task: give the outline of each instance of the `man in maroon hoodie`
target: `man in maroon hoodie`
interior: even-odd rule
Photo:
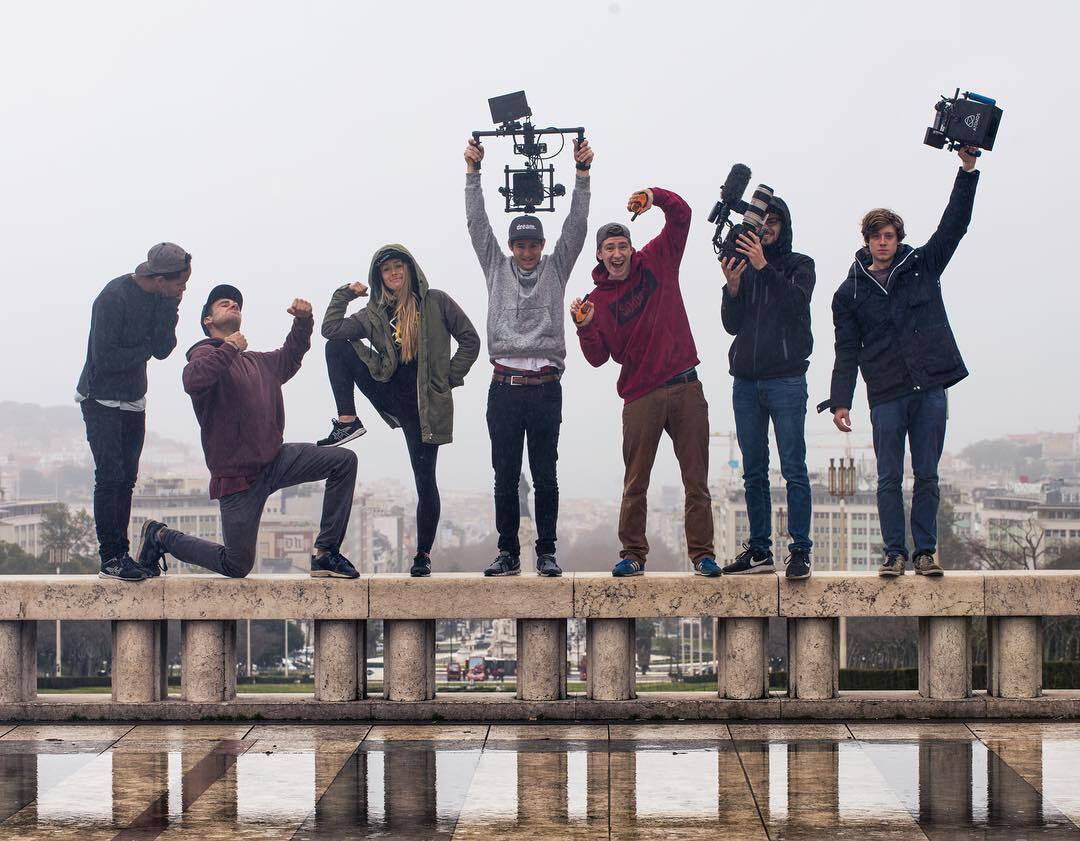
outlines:
[[[281,386],[295,375],[309,346],[313,327],[312,307],[309,302],[296,298],[287,311],[295,320],[282,348],[271,352],[249,352],[241,329],[242,294],[234,287],[221,284],[212,290],[202,311],[202,328],[207,337],[189,349],[183,376],[184,390],[190,395],[199,424],[206,463],[211,472],[210,497],[219,500],[224,546],[192,536],[150,519],[143,524],[138,561],[148,576],[158,575],[166,552],[178,559],[230,577],[245,577],[253,567],[260,518],[268,496],[282,488],[326,479],[321,526],[311,561],[311,576],[356,578],[359,574],[339,550],[346,531],[352,503],[357,463],[355,453],[344,448],[322,448],[310,443],[283,443],[284,410]]]
[[[699,361],[680,290],[678,274],[689,228],[691,209],[678,195],[656,187],[633,194],[627,209],[640,214],[657,204],[667,217],[662,231],[640,251],[632,249],[629,228],[617,222],[602,226],[597,235],[597,265],[592,272],[595,286],[587,301],[575,300],[571,306],[582,350],[589,363],[597,368],[610,358],[622,366],[616,389],[623,400],[623,452],[625,472],[619,527],[621,558],[612,571],[615,577],[642,575],[649,547],[646,539],[647,493],[651,472],[662,431],[669,434],[680,466],[685,494],[685,526],[688,551],[696,574],[714,576],[721,574],[714,555],[711,499],[707,482],[709,447],[708,408],[696,370]]]

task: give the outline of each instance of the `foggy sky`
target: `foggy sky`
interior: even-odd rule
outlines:
[[[0,35],[1,221],[5,302],[0,344],[2,398],[51,405],[69,403],[84,359],[91,301],[109,279],[133,269],[156,241],[175,240],[194,254],[194,273],[182,305],[177,352],[150,367],[148,429],[197,445],[198,427],[179,380],[186,349],[201,337],[197,317],[210,286],[232,282],[245,293],[243,330],[254,350],[279,346],[290,325],[285,310],[295,295],[311,300],[320,319],[334,287],[363,276],[373,251],[387,241],[408,244],[432,284],[460,302],[484,339],[487,292],[464,226],[462,149],[470,130],[490,128],[487,97],[525,88],[538,125],[584,125],[596,153],[589,237],[567,289],[568,299],[590,290],[594,232],[602,221],[627,220],[626,196],[644,185],[671,188],[691,203],[695,216],[680,274],[715,432],[733,429],[726,355],[730,342],[718,319],[723,277],[712,251],[707,215],[731,164],[742,161],[786,199],[793,213],[794,247],[816,260],[810,392],[811,467],[844,446],[839,432],[811,407],[826,397],[833,358],[830,300],[860,243],[858,222],[865,209],[884,204],[904,215],[910,244],[922,245],[941,217],[959,160],[920,143],[937,96],[958,86],[995,96],[1005,112],[995,151],[984,155],[973,223],[942,280],[951,323],[972,377],[951,391],[948,449],[1008,432],[1075,429],[1080,406],[1075,384],[1076,312],[1070,212],[1078,180],[1070,151],[1079,124],[1074,98],[1077,11],[1071,4],[1032,3],[1005,8],[931,4],[620,2],[489,3],[6,3]],[[621,481],[621,402],[614,391],[618,367],[585,364],[569,321],[559,482],[565,495],[617,495]],[[490,370],[485,349],[456,398],[455,442],[440,451],[440,485],[445,489],[487,489],[492,479],[484,411]],[[300,373],[285,389],[288,441],[325,436],[334,411],[318,335]],[[392,475],[412,484],[404,443],[358,395],[358,409],[370,432],[357,443],[361,479]],[[483,178],[489,214],[500,238],[509,219],[498,206],[502,164],[512,160],[509,141],[488,141]],[[658,232],[664,220],[656,208],[631,225],[638,248]],[[669,442],[662,444],[652,485],[678,482]],[[864,441],[870,424],[861,380],[851,420]],[[570,202],[543,216],[551,248]],[[573,161],[567,151],[555,162],[558,180],[573,185]],[[713,449],[715,475],[727,458],[726,440]]]

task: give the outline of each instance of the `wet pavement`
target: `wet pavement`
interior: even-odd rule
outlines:
[[[695,839],[717,835],[736,839],[984,839],[1080,839],[1080,723],[967,723],[740,724],[312,725],[268,724],[0,725],[0,838],[153,840],[191,837],[203,839],[542,839],[546,838]]]

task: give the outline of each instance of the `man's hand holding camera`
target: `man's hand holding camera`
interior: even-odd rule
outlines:
[[[760,239],[757,235],[750,231],[738,237],[736,250],[745,257],[742,261],[732,257],[721,260],[721,267],[727,283],[728,292],[731,297],[737,296],[741,278],[748,264],[752,266],[759,271],[767,266],[767,261],[764,255]]]
[[[593,162],[594,154],[587,139],[583,139],[580,141],[574,140],[574,154],[575,164],[577,171],[579,177],[588,177],[588,172]]]
[[[466,173],[475,173],[479,171],[477,167],[483,159],[485,151],[483,147],[476,138],[469,138],[464,154],[464,158],[467,166]]]
[[[634,192],[628,200],[627,209],[635,218],[639,215],[648,211],[653,205],[653,195],[651,189],[647,188],[646,189]]]
[[[969,146],[965,146],[958,149],[958,155],[961,160],[963,168],[965,172],[971,172],[975,169],[977,161],[976,153],[978,152],[977,147]]]
[[[572,302],[570,308],[570,312],[575,324],[578,329],[588,326],[592,321],[594,314],[594,305],[588,301],[584,301],[580,298],[575,298]]]

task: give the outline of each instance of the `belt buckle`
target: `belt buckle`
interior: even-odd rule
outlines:
[[[519,385],[523,385],[525,379],[524,375],[510,375],[509,380],[509,384],[513,386]]]

